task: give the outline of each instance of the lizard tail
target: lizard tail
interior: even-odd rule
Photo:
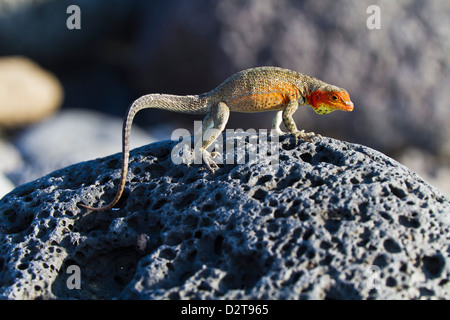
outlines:
[[[113,200],[105,206],[96,208],[81,204],[79,205],[91,211],[103,211],[111,209],[119,200],[124,190],[126,182],[128,168],[129,154],[129,138],[133,120],[136,113],[143,109],[149,108],[153,108],[171,111],[173,112],[195,114],[204,114],[208,112],[207,100],[203,97],[194,95],[182,96],[159,94],[149,94],[139,98],[133,102],[127,111],[122,130],[122,149],[121,176],[117,192]]]

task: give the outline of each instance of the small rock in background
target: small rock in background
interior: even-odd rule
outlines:
[[[25,160],[25,165],[21,168],[10,173],[9,177],[18,185],[35,179],[57,169],[79,162],[121,152],[122,119],[109,116],[103,114],[82,109],[69,109],[62,111],[53,117],[25,130],[17,137],[15,144]],[[133,126],[130,139],[130,147],[132,148],[150,143],[154,141],[151,137],[137,126]]]
[[[49,72],[43,69],[34,62],[24,57],[4,57],[0,59],[0,126],[8,128],[22,127],[29,124],[39,121],[51,115],[60,107],[63,99],[63,89],[57,78]]]

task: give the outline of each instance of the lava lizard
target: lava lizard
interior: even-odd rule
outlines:
[[[310,141],[314,137],[321,137],[312,132],[299,131],[292,117],[299,105],[310,105],[317,114],[325,114],[337,110],[352,111],[354,107],[346,90],[326,83],[318,79],[291,70],[275,67],[258,67],[241,71],[231,76],[210,92],[198,95],[179,96],[166,94],[150,94],[142,96],[133,102],[127,111],[123,124],[122,139],[122,152],[121,175],[119,186],[114,199],[106,206],[95,208],[82,204],[81,206],[90,210],[99,211],[111,209],[119,200],[125,187],[129,156],[129,137],[133,119],[137,112],[143,109],[150,108],[162,109],[179,113],[196,114],[206,114],[202,124],[202,138],[204,132],[212,128],[214,133],[206,140],[200,139],[201,146],[197,146],[200,150],[207,167],[213,172],[218,168],[211,154],[206,150],[223,131],[228,120],[230,112],[240,112],[251,113],[269,111],[275,111],[271,127],[280,135],[285,134],[279,127],[282,121],[292,135],[298,138]]]

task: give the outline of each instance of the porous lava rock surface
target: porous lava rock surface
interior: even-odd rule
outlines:
[[[171,157],[175,141],[158,142],[133,150],[125,193],[113,211],[90,212],[76,205],[82,203],[96,206],[104,204],[113,198],[120,175],[120,154],[72,165],[17,188],[0,200],[0,297],[7,299],[334,299],[383,299],[450,298],[449,251],[450,200],[417,175],[389,157],[364,146],[326,138],[313,143],[300,141],[297,145],[293,137],[281,137],[277,151],[246,158],[243,164],[223,164],[213,175],[201,165],[174,164]],[[233,152],[224,153],[225,163],[232,157],[237,161],[240,147],[250,147],[250,137],[237,138]],[[70,289],[73,273],[71,265],[79,268],[80,288]],[[258,143],[259,150],[270,150],[274,142]]]

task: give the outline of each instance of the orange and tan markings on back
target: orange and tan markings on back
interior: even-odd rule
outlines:
[[[298,90],[295,86],[288,84],[274,85],[272,84],[267,86],[258,88],[248,93],[236,97],[228,102],[230,109],[234,111],[247,112],[267,111],[274,110],[280,110],[286,107],[287,104],[292,100],[296,99]]]

